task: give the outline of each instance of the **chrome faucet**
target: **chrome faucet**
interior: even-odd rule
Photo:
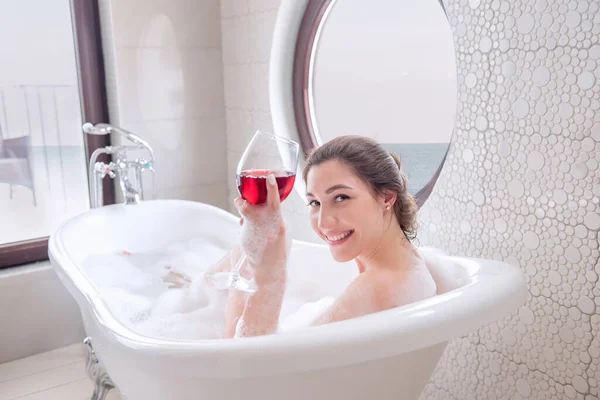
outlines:
[[[90,157],[89,172],[89,177],[91,197],[91,207],[96,208],[102,206],[102,183],[107,174],[111,178],[119,177],[120,187],[123,194],[125,204],[139,204],[143,199],[142,171],[148,170],[154,173],[154,157],[153,150],[147,142],[136,135],[123,129],[104,123],[95,124],[85,123],[82,127],[85,133],[96,135],[107,135],[114,132],[129,140],[134,145],[126,145],[110,146],[96,149]],[[127,151],[139,150],[146,149],[149,153],[149,159],[139,158],[132,160],[127,160]],[[116,160],[109,163],[97,162],[97,158],[102,154],[116,155]],[[134,176],[129,176],[132,171]]]

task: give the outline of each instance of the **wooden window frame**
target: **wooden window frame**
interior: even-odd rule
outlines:
[[[101,38],[101,30],[99,12],[99,0],[71,0],[71,12],[77,62],[82,122],[98,123],[103,122],[109,122],[109,114],[105,82],[104,61]],[[0,269],[41,261],[48,260],[48,237],[44,237],[0,245]],[[86,135],[84,139],[87,161],[95,149],[111,145],[109,136]],[[103,201],[105,205],[115,203],[114,185],[106,179],[103,183]],[[97,161],[110,162],[109,156],[103,155]],[[85,167],[87,172],[87,162]]]

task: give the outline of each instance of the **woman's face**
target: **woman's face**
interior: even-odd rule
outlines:
[[[307,199],[310,209],[310,219],[312,228],[329,246],[335,261],[344,262],[350,261],[359,256],[365,256],[375,251],[383,233],[385,209],[386,205],[383,198],[374,197],[368,186],[361,180],[347,164],[339,161],[327,161],[311,168],[307,177]]]

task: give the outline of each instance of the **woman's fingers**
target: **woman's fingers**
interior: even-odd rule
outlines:
[[[267,182],[267,204],[272,211],[278,211],[280,207],[280,199],[278,187],[276,179],[273,173],[268,175]]]
[[[240,225],[243,225],[245,219],[251,220],[263,217],[264,213],[259,210],[264,209],[264,205],[253,205],[242,198],[239,197],[234,200],[234,204],[241,216]],[[280,198],[279,191],[276,179],[272,173],[266,178],[267,194],[266,206],[270,212],[279,212],[280,208]]]
[[[248,216],[249,203],[245,200],[241,198],[236,198],[234,201],[234,205],[238,210],[238,211],[242,217],[241,216],[241,220]]]
[[[171,284],[167,287],[170,288],[179,288],[184,286],[188,287],[191,282],[191,280],[185,276],[177,272],[170,271],[168,275],[167,276],[163,276],[163,282]]]

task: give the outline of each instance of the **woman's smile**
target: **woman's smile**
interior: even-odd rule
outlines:
[[[339,245],[348,241],[354,232],[354,230],[350,230],[339,233],[331,232],[327,234],[323,232],[323,235],[327,243],[331,246],[335,245]]]

